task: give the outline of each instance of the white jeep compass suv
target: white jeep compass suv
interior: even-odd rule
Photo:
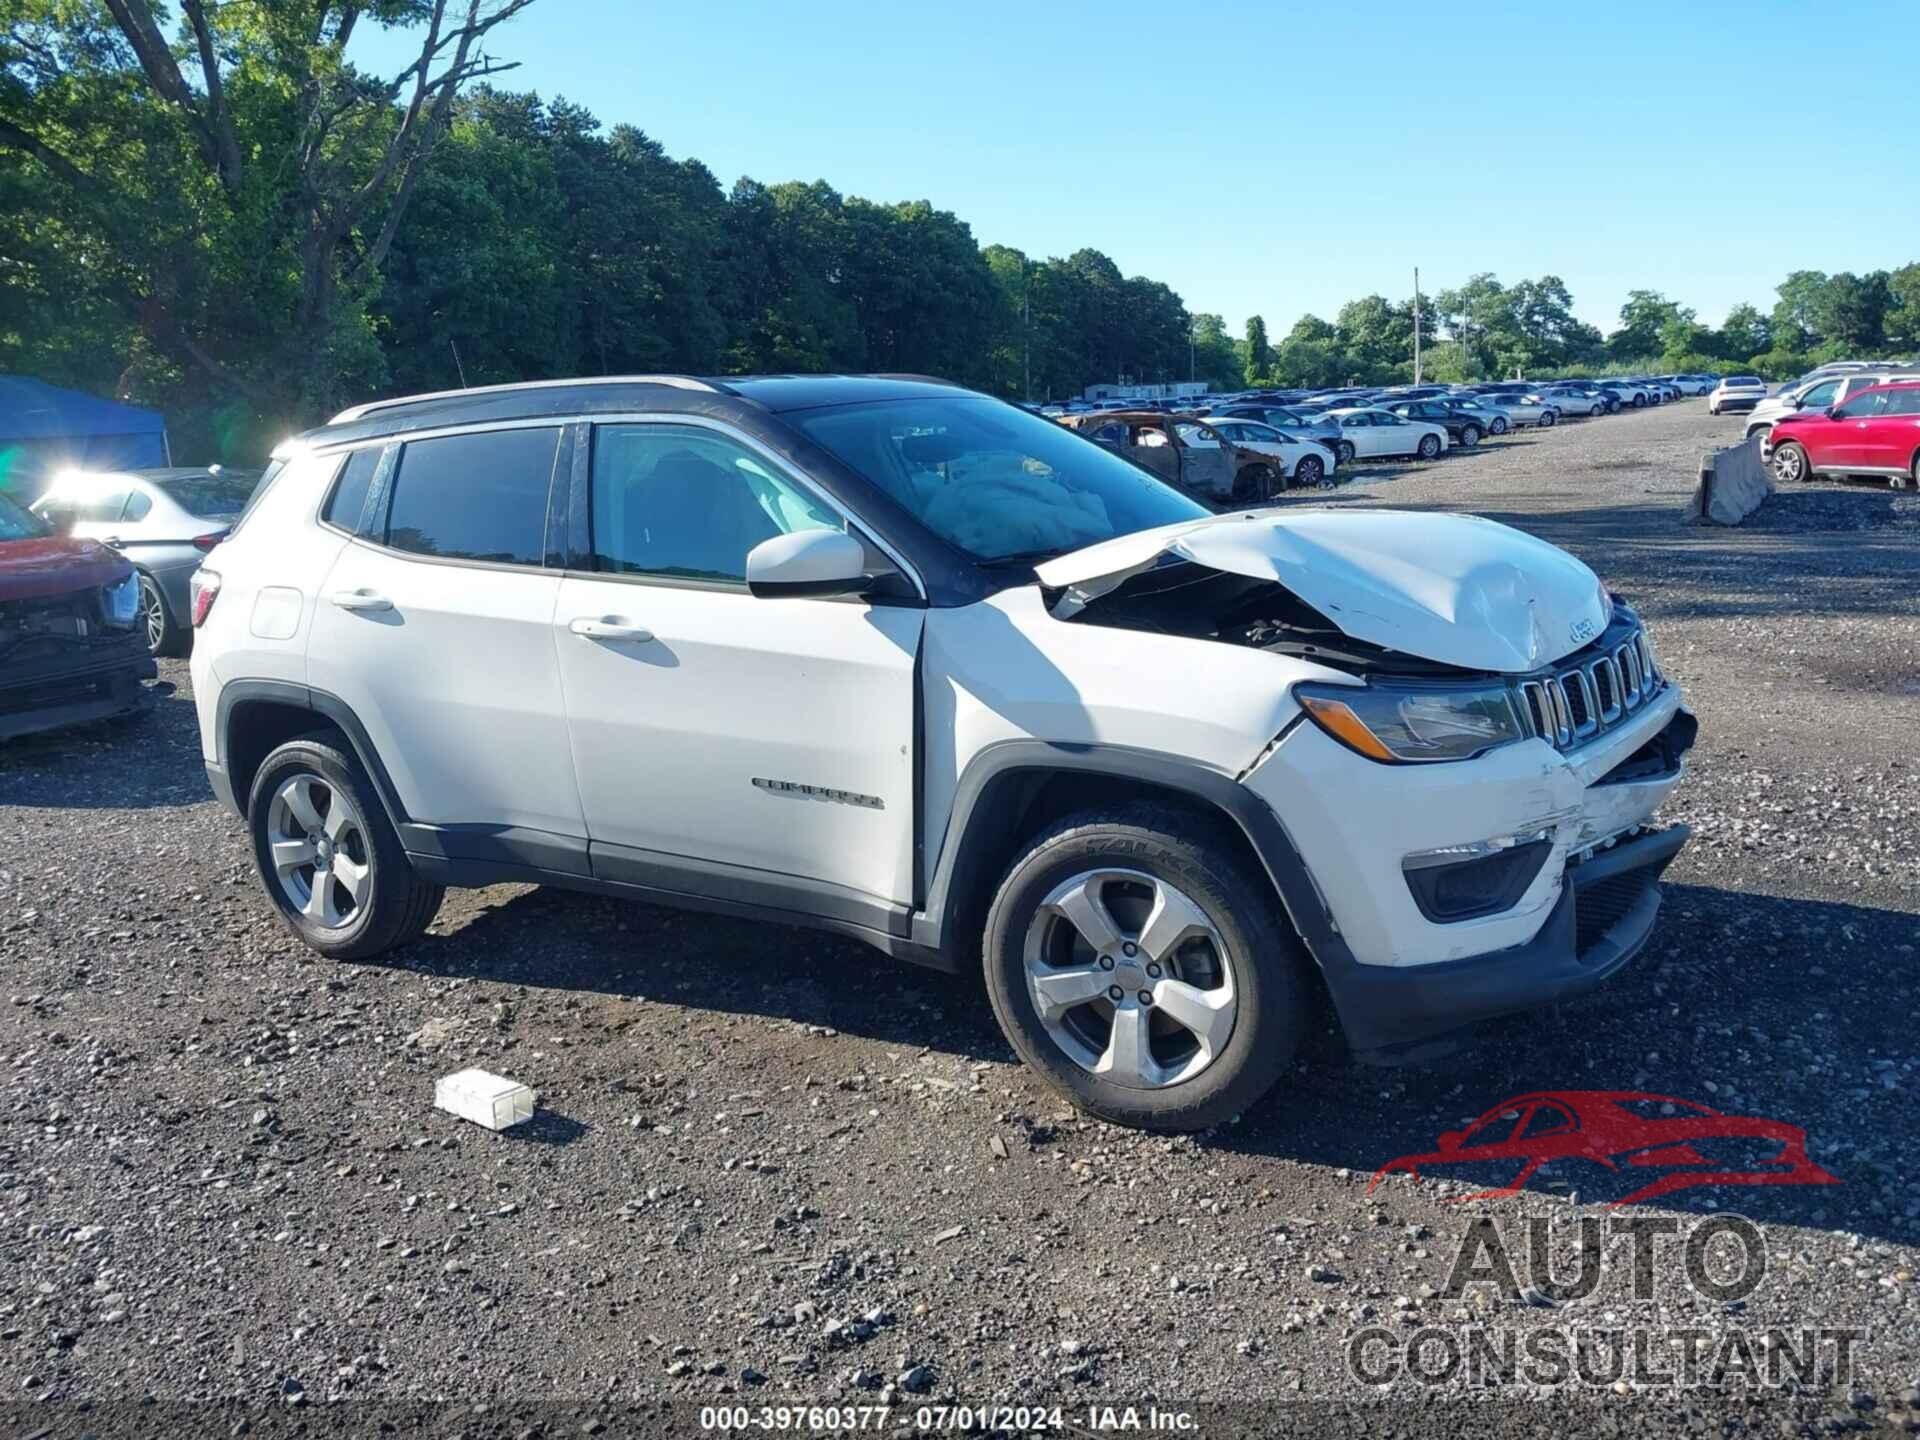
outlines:
[[[1235,1115],[1275,1085],[1325,1002],[1357,1051],[1401,1057],[1468,1023],[1594,986],[1644,946],[1659,908],[1658,879],[1687,833],[1646,823],[1677,782],[1696,727],[1630,609],[1569,554],[1498,523],[1437,514],[1293,508],[1216,516],[1103,447],[1024,410],[942,383],[888,376],[716,379],[657,377],[520,385],[366,404],[281,447],[248,512],[195,579],[193,667],[204,754],[216,791],[246,819],[266,894],[305,943],[330,957],[369,957],[418,937],[450,885],[534,882],[829,929],[942,970],[981,965],[997,1018],[1023,1058],[1089,1112],[1130,1125],[1196,1129]]]

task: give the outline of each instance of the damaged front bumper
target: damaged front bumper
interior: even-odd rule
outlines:
[[[157,678],[157,665],[138,636],[124,642],[48,662],[11,664],[0,677],[0,740],[138,713],[156,704],[160,693],[143,682]]]
[[[1597,738],[1564,752],[1536,738],[1463,763],[1385,766],[1358,757],[1309,722],[1296,726],[1245,781],[1280,818],[1310,882],[1325,923],[1297,925],[1317,960],[1350,1043],[1358,1052],[1388,1052],[1495,1015],[1535,1007],[1594,986],[1627,962],[1647,942],[1659,904],[1658,878],[1688,838],[1684,827],[1650,831],[1648,821],[1680,780],[1697,725],[1671,684],[1633,716]]]

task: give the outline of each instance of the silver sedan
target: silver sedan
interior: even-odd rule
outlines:
[[[1521,396],[1498,396],[1498,407],[1507,414],[1511,426],[1516,429],[1526,426],[1547,427],[1557,423],[1561,411],[1556,405],[1537,394],[1529,394]]]
[[[123,472],[64,472],[30,507],[62,533],[103,542],[125,555],[139,573],[141,609],[149,647],[157,655],[178,655],[186,652],[191,635],[188,579],[243,511],[259,478],[258,473],[210,469],[161,469]]]

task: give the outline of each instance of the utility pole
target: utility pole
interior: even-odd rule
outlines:
[[[1027,263],[1023,257],[1023,397],[1031,402],[1030,331],[1030,276],[1026,268]]]
[[[1413,270],[1414,280],[1414,299],[1413,312],[1414,334],[1414,362],[1413,379],[1416,386],[1420,384],[1422,379],[1421,322],[1419,272],[1417,266]]]

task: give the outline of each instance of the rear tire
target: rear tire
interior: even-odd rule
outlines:
[[[416,939],[433,919],[444,898],[444,887],[424,881],[414,869],[366,772],[334,732],[318,732],[283,743],[263,760],[250,790],[248,822],[257,870],[268,896],[291,931],[313,951],[333,959],[350,960],[374,957]]]
[[[1430,461],[1438,457],[1441,452],[1441,443],[1438,437],[1430,434],[1422,436],[1417,445],[1417,453],[1420,459]]]
[[[1496,417],[1489,423],[1489,433],[1494,436],[1500,436],[1506,434],[1508,430],[1508,423],[1504,418]]]
[[[1305,1033],[1308,999],[1298,942],[1280,923],[1272,888],[1245,865],[1216,825],[1156,805],[1085,811],[1065,818],[1038,835],[1009,867],[987,916],[983,956],[986,984],[996,1019],[1022,1059],[1077,1106],[1111,1123],[1162,1131],[1200,1130],[1230,1120],[1265,1097],[1292,1063]],[[1207,996],[1210,1016],[1228,1010],[1230,1027],[1204,1044],[1174,1014],[1196,1014],[1195,996]],[[1155,944],[1147,918],[1184,909],[1196,919],[1173,945]],[[1085,991],[1056,991],[1060,1008],[1043,1019],[1034,978],[1067,983],[1088,976]],[[1130,1021],[1145,1048],[1144,1064],[1129,1064],[1120,1030]],[[1064,897],[1091,896],[1091,926],[1067,919]],[[1105,929],[1106,943],[1090,945],[1087,931]],[[1144,990],[1156,1004],[1137,1003]]]
[[[1461,439],[1461,444],[1466,447],[1472,447],[1477,445],[1481,438],[1481,433],[1478,427],[1473,425],[1469,425],[1463,428]]]
[[[1271,467],[1263,464],[1250,464],[1243,467],[1236,476],[1233,494],[1236,503],[1269,500],[1273,497],[1275,474]]]
[[[1551,410],[1543,412],[1538,423],[1542,427],[1551,427],[1557,423],[1557,414]]]

